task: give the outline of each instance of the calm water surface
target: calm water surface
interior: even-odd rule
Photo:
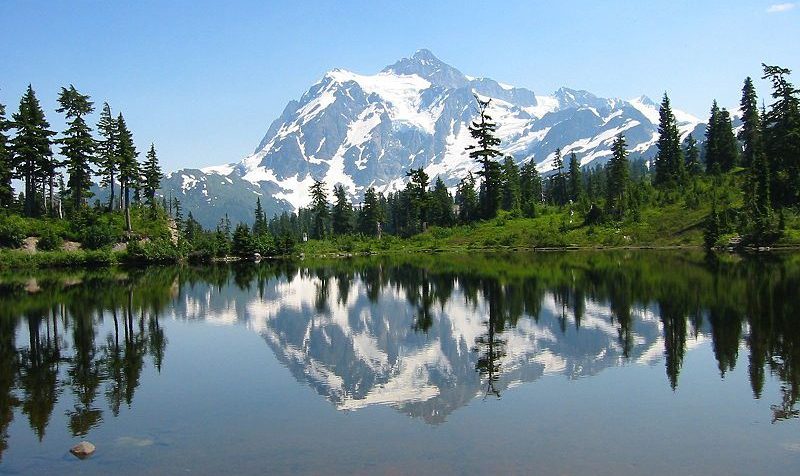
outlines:
[[[800,255],[706,258],[701,253],[652,252],[420,255],[411,257],[265,263],[255,265],[8,274],[0,277],[0,473],[7,474],[298,474],[414,474],[483,472],[541,474],[800,474]],[[96,455],[80,462],[67,449],[84,439],[97,445]]]

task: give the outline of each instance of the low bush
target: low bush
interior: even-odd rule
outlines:
[[[47,230],[41,235],[37,244],[37,250],[44,251],[51,251],[60,250],[64,242],[63,238],[56,233],[52,230]]]
[[[11,248],[17,248],[21,246],[27,234],[27,228],[25,220],[17,216],[0,216],[0,247]]]

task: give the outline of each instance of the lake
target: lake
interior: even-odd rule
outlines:
[[[403,256],[138,269],[17,272],[0,275],[0,474],[413,474],[490,472],[508,474],[800,474],[800,254],[707,257],[697,251],[616,251],[608,252],[424,254]],[[85,461],[70,455],[69,448],[83,439],[96,444],[97,452]]]

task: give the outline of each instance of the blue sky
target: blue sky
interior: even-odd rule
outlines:
[[[743,78],[760,76],[760,63],[778,64],[797,71],[792,80],[800,85],[800,2],[750,0],[658,1],[415,1],[317,1],[289,2],[243,1],[4,1],[0,3],[0,100],[13,113],[27,84],[32,83],[56,131],[62,129],[63,119],[55,112],[58,89],[71,83],[100,105],[105,101],[124,114],[142,153],[154,141],[165,170],[233,162],[250,153],[289,100],[298,97],[328,70],[337,67],[370,74],[424,47],[466,74],[489,77],[547,95],[562,85],[586,90],[602,96],[628,98],[645,94],[657,101],[667,90],[675,106],[704,118],[714,97],[727,107],[738,103]],[[766,84],[758,82],[760,96],[767,96]]]

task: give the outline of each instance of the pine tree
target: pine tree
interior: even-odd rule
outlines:
[[[50,125],[30,84],[27,90],[21,99],[18,112],[13,115],[14,126],[17,131],[16,136],[11,140],[13,157],[12,161],[17,172],[17,176],[23,180],[25,185],[25,196],[24,211],[26,216],[33,216],[38,214],[37,195],[39,184],[44,191],[45,182],[54,178],[55,170],[55,164],[51,147],[51,138],[55,133],[49,130]]]
[[[101,186],[110,187],[110,192],[108,209],[113,211],[115,198],[115,177],[119,165],[118,152],[119,148],[118,133],[118,126],[115,119],[112,115],[110,107],[108,103],[104,103],[97,126],[98,131],[103,138],[97,142],[97,156],[99,168],[98,172],[101,177]]]
[[[506,156],[502,165],[502,197],[503,195],[502,208],[505,210],[518,212],[521,210],[520,189],[520,170],[512,156]]]
[[[405,191],[405,197],[408,201],[407,215],[408,213],[407,225],[409,234],[414,234],[422,231],[428,222],[429,200],[428,193],[429,177],[422,167],[409,170],[406,175],[411,178],[406,187]]]
[[[455,198],[455,202],[458,208],[458,218],[461,223],[469,223],[478,219],[479,207],[478,197],[475,188],[476,185],[474,177],[470,171],[466,177],[462,178],[458,186]]]
[[[555,154],[552,165],[555,173],[550,178],[550,192],[551,198],[554,204],[561,206],[567,203],[568,199],[567,182],[566,178],[563,172],[563,160],[560,148],[556,148]]]
[[[569,190],[569,199],[576,203],[584,193],[582,176],[579,162],[574,152],[571,152],[568,172]]]
[[[791,70],[777,66],[770,66],[763,64],[764,72],[763,78],[771,81],[773,90],[771,95],[775,101],[763,116],[764,146],[771,174],[771,186],[772,196],[776,207],[782,208],[800,203],[800,143],[800,92],[788,80],[787,76],[791,74]]]
[[[476,94],[475,96],[478,106],[479,119],[470,123],[469,130],[471,137],[477,141],[478,145],[471,145],[466,148],[469,152],[469,157],[476,160],[483,168],[477,174],[483,178],[481,188],[480,201],[481,211],[484,218],[491,218],[495,216],[501,202],[501,171],[498,163],[493,159],[501,155],[500,151],[496,148],[501,142],[499,138],[495,137],[497,126],[487,112],[491,100],[482,101]]]
[[[738,144],[733,133],[732,125],[730,115],[726,109],[720,109],[715,100],[712,104],[711,112],[706,130],[706,142],[705,153],[706,167],[707,171],[714,174],[728,171],[735,166],[738,161]]]
[[[615,139],[611,147],[612,153],[612,157],[607,165],[608,176],[608,180],[606,204],[606,210],[610,217],[619,220],[623,218],[626,208],[628,200],[629,178],[629,163],[627,158],[628,154],[626,148],[627,144],[623,135],[619,134]]]
[[[141,179],[142,188],[146,201],[151,207],[155,208],[156,204],[155,197],[155,193],[160,187],[161,180],[163,177],[162,171],[159,165],[154,144],[152,144],[146,155],[146,159],[143,167]]]
[[[12,184],[13,168],[10,145],[6,133],[12,126],[5,116],[5,106],[0,103],[0,208],[7,209],[11,207],[14,202],[14,192]]]
[[[703,169],[700,159],[700,153],[696,141],[690,132],[685,142],[686,146],[686,150],[685,154],[686,158],[686,168],[689,175],[694,177],[700,175]]]
[[[685,167],[680,144],[679,133],[676,119],[672,111],[668,96],[665,92],[659,111],[659,138],[657,142],[658,150],[655,161],[655,171],[654,184],[659,187],[669,189],[683,184],[685,179]]]
[[[255,212],[255,218],[252,230],[254,236],[262,236],[268,234],[268,224],[265,213],[261,204],[260,197],[257,197]]]
[[[336,184],[333,189],[335,201],[331,212],[332,230],[334,235],[343,235],[350,234],[353,230],[353,210],[345,189],[342,184]]]
[[[455,221],[453,210],[453,199],[441,177],[437,177],[434,187],[430,194],[430,208],[429,217],[432,224],[441,227],[448,227],[453,225]]]
[[[366,236],[374,236],[378,235],[379,226],[383,219],[381,208],[378,196],[374,188],[370,186],[365,193],[364,198],[364,202],[359,214],[359,231]]]
[[[63,138],[57,141],[61,146],[61,153],[66,159],[66,166],[69,177],[67,185],[73,208],[77,211],[84,205],[86,200],[91,197],[91,178],[93,173],[91,165],[95,160],[94,156],[96,144],[91,134],[91,130],[84,120],[84,116],[94,111],[93,103],[89,100],[89,96],[79,93],[71,84],[69,89],[62,87],[58,100],[60,106],[56,112],[64,113],[68,121],[68,126]]]
[[[536,206],[542,203],[542,182],[534,161],[530,160],[521,167],[520,182],[520,196],[522,211],[526,217],[534,217],[536,213]]]
[[[742,91],[742,96],[740,104],[742,116],[742,126],[737,138],[743,142],[742,166],[749,167],[754,163],[755,156],[763,150],[762,136],[761,131],[761,119],[759,115],[756,92],[751,77],[746,77]]]
[[[117,127],[118,151],[117,149],[120,185],[126,221],[126,228],[129,233],[132,231],[130,216],[130,192],[132,188],[138,188],[139,168],[137,159],[138,153],[135,148],[132,136],[121,113],[120,113],[116,121]]]
[[[242,257],[247,257],[252,256],[254,252],[253,245],[253,241],[248,226],[243,223],[239,223],[235,229],[232,240],[232,246],[231,246],[233,254]]]
[[[312,221],[310,229],[311,237],[318,239],[324,239],[328,234],[330,214],[327,198],[327,193],[325,189],[325,183],[316,179],[310,188]]]

